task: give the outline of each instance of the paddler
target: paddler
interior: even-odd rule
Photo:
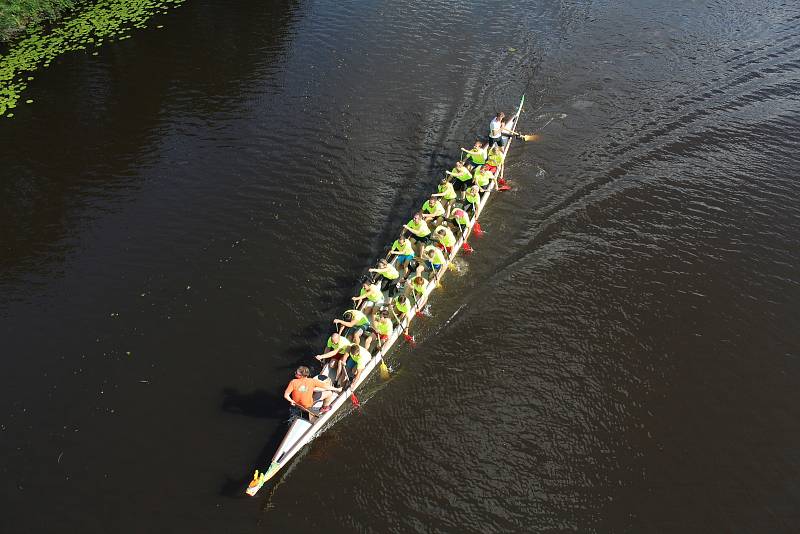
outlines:
[[[321,362],[326,359],[333,358],[330,363],[336,372],[337,382],[341,384],[344,379],[344,365],[342,360],[346,358],[346,354],[347,348],[352,344],[345,336],[341,335],[336,331],[327,339],[326,348],[331,349],[314,357]]]
[[[397,256],[397,265],[404,267],[404,275],[408,275],[409,264],[414,258],[414,251],[410,241],[406,239],[405,235],[401,234],[398,239],[394,241],[389,254]]]
[[[382,305],[384,302],[384,297],[379,286],[380,285],[370,283],[369,281],[364,281],[362,287],[358,296],[352,298],[357,308],[364,301],[363,312],[367,314],[377,305]]]
[[[474,167],[482,165],[486,162],[488,155],[487,148],[481,140],[477,140],[474,145],[472,149],[468,150],[462,147],[461,150],[466,153],[469,157]]]
[[[445,218],[448,218],[454,202],[457,197],[453,184],[447,176],[443,177],[437,187],[438,192],[433,195],[439,198],[446,210]]]
[[[475,170],[473,178],[474,184],[478,186],[482,189],[487,188],[491,182],[495,177],[493,173],[484,166],[482,166]]]
[[[487,164],[484,166],[486,167],[493,172],[494,172],[503,164],[505,156],[502,148],[495,146],[489,151]]]
[[[430,245],[425,248],[423,252],[423,257],[425,260],[425,264],[433,273],[432,277],[443,267],[446,262],[446,259],[441,249],[433,245]],[[423,266],[420,265],[417,269],[418,276],[423,271]]]
[[[446,210],[435,194],[432,194],[428,200],[422,205],[422,218],[427,222],[437,224],[436,219],[440,219],[438,222],[445,216]]]
[[[391,312],[398,324],[402,324],[402,320],[405,319],[410,310],[411,303],[408,298],[404,295],[399,295],[393,304],[391,308]],[[407,335],[409,334],[407,324],[403,332]]]
[[[398,279],[400,275],[397,269],[390,263],[385,259],[381,259],[378,264],[378,268],[370,268],[369,271],[374,273],[379,274],[387,281],[387,289]]]
[[[421,213],[417,212],[404,228],[413,234],[413,240],[418,244],[417,256],[421,255],[422,248],[426,245],[430,243],[430,235],[431,231],[426,222],[422,217]]]
[[[468,225],[470,220],[469,216],[465,210],[460,208],[455,208],[452,213],[452,219],[454,220],[461,231],[462,235]]]
[[[308,412],[316,401],[322,400],[323,405],[319,412],[320,415],[330,411],[330,404],[333,399],[332,392],[341,392],[342,388],[335,387],[317,379],[309,377],[310,372],[308,367],[304,366],[299,366],[296,371],[294,379],[290,381],[284,393],[284,397],[291,406],[301,405]],[[323,391],[315,391],[316,387]]]
[[[505,142],[502,136],[502,132],[505,115],[503,111],[499,111],[491,121],[490,120],[488,137],[489,137],[489,146],[504,146]]]
[[[351,309],[344,312],[343,319],[334,319],[333,323],[336,325],[341,325],[341,327],[354,329],[353,339],[353,343],[358,344],[363,333],[369,333],[372,331],[369,319],[365,313],[357,309]],[[343,330],[339,327],[339,331]]]
[[[467,203],[465,207],[467,209],[471,209],[473,214],[476,212],[477,206],[480,201],[480,196],[482,192],[485,192],[485,190],[480,188],[477,184],[468,189],[465,193],[465,199]]]
[[[351,383],[351,387],[354,388],[358,385],[361,373],[368,363],[372,356],[369,350],[365,347],[354,344],[348,348],[349,360],[348,358],[347,367],[349,370],[355,368],[354,374]]]
[[[443,224],[434,229],[434,237],[437,241],[440,247],[442,247],[449,255],[452,251],[452,247],[456,244],[456,238],[448,226]]]
[[[446,174],[454,178],[453,186],[456,191],[462,191],[468,187],[468,183],[472,180],[472,174],[468,168],[464,165],[462,161],[458,161],[452,171],[447,171]]]
[[[424,304],[425,299],[424,295],[428,282],[424,277],[420,275],[416,275],[411,281],[410,287],[411,289],[411,295],[417,307],[418,312]]]
[[[373,315],[373,329],[379,340],[379,348],[383,342],[387,341],[393,330],[394,326],[389,315],[389,309],[384,309],[379,312],[381,313]]]

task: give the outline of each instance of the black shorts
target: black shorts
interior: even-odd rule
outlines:
[[[453,184],[454,190],[459,191],[464,191],[470,187],[470,181],[463,181],[459,179],[455,179],[454,181],[453,179]]]

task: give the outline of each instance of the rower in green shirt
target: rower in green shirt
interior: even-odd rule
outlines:
[[[437,187],[438,192],[432,196],[439,197],[446,211],[445,218],[449,218],[450,211],[457,196],[453,185],[447,176],[444,176]]]
[[[449,255],[452,251],[452,247],[456,244],[456,239],[453,233],[447,225],[443,224],[434,229],[434,237],[445,250]]]
[[[439,224],[435,219],[440,219],[444,216],[446,212],[444,207],[435,194],[434,194],[423,204],[422,211],[422,217],[426,222],[430,222],[434,224]]]
[[[414,251],[410,241],[405,236],[401,234],[398,239],[394,241],[389,254],[398,256],[397,257],[396,265],[404,267],[404,276],[408,274],[409,266],[410,262],[414,259]]]
[[[472,179],[472,174],[468,168],[459,160],[452,171],[447,171],[446,173],[455,179],[453,186],[456,191],[464,191]]]
[[[354,328],[353,338],[353,342],[358,344],[362,334],[371,332],[371,327],[369,319],[365,313],[357,309],[351,309],[344,312],[343,319],[334,319],[333,323],[344,328]],[[342,328],[339,329],[341,332]]]
[[[426,222],[422,217],[422,214],[418,212],[414,215],[412,220],[408,224],[404,225],[404,228],[413,234],[413,238],[418,246],[417,255],[421,255],[422,247],[430,243],[430,234],[431,232]]]
[[[472,162],[473,166],[477,166],[482,165],[486,162],[488,155],[487,148],[481,140],[477,140],[474,145],[472,149],[469,150],[462,147],[461,150],[466,153]]]

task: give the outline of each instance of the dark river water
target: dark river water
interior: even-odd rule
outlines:
[[[0,121],[0,529],[3,533],[510,532],[798,532],[800,523],[800,5],[790,1],[640,1],[451,2],[191,0],[161,18],[162,31],[142,30],[94,55],[65,54],[31,83],[13,120]],[[529,132],[545,127],[538,142],[514,144],[506,171],[514,190],[492,198],[481,220],[485,233],[432,299],[432,315],[414,326],[418,345],[392,351],[393,380],[372,379],[361,394],[363,409],[338,421],[254,499],[242,495],[255,467],[264,467],[287,425],[283,388],[298,363],[310,363],[361,277],[465,144],[484,131],[494,110],[512,110],[524,92],[528,102],[518,129]]]

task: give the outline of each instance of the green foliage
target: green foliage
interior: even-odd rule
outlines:
[[[45,18],[53,18],[62,12],[71,8],[75,5],[75,0],[0,0],[0,38],[5,39],[25,28],[28,24]]]
[[[96,2],[61,0],[0,0],[0,18],[5,16],[7,6],[13,4],[17,6],[50,5],[64,7],[68,4],[75,4],[73,12],[47,30],[37,23],[28,24],[26,34],[11,45],[7,54],[0,57],[0,116],[10,117],[14,114],[6,113],[17,105],[21,93],[27,86],[27,82],[34,78],[29,74],[40,68],[46,68],[60,55],[74,50],[97,55],[96,49],[106,43],[129,38],[132,30],[146,28],[148,20],[157,14],[162,14],[182,4],[185,0],[100,0]],[[91,47],[94,52],[86,52],[87,47]]]

